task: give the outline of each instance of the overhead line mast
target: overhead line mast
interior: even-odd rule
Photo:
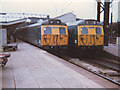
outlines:
[[[108,31],[109,21],[109,16],[110,8],[110,4],[114,1],[112,0],[110,3],[110,0],[104,0],[104,4],[100,1],[102,0],[96,0],[97,2],[97,21],[101,22],[100,21],[100,16],[101,12],[105,12],[104,13],[104,18],[103,22],[104,32],[104,45],[107,46],[108,46],[108,35],[109,29]],[[102,11],[101,10],[102,7]]]

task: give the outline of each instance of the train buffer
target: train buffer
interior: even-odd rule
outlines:
[[[0,54],[0,64],[3,68],[5,66],[8,61],[8,57],[10,57],[10,54],[2,54],[4,53]]]
[[[16,51],[18,48],[18,44],[16,43],[11,43],[13,44],[9,44],[3,45],[3,51],[9,50],[10,52],[11,50]]]

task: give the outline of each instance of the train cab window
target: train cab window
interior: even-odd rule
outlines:
[[[94,29],[96,27],[89,27],[89,29]]]
[[[60,27],[59,30],[60,34],[66,34],[66,29],[64,27]]]
[[[58,29],[58,27],[51,27],[54,29]]]
[[[51,28],[52,27],[45,27],[44,30],[44,34],[51,34],[52,33]]]
[[[96,28],[96,34],[102,34],[101,28],[97,27]]]
[[[86,27],[81,27],[81,34],[88,34],[88,28]]]

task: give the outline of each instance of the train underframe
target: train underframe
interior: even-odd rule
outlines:
[[[104,45],[91,46],[70,46],[69,44],[68,48],[70,49],[71,48],[76,48],[82,50],[103,50],[104,49]]]

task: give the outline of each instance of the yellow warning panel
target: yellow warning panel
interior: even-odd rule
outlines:
[[[104,43],[104,35],[79,35],[78,38],[78,46],[88,46],[99,45],[103,45]]]
[[[68,35],[42,35],[41,42],[42,47],[44,45],[56,46],[57,45],[68,45]]]

